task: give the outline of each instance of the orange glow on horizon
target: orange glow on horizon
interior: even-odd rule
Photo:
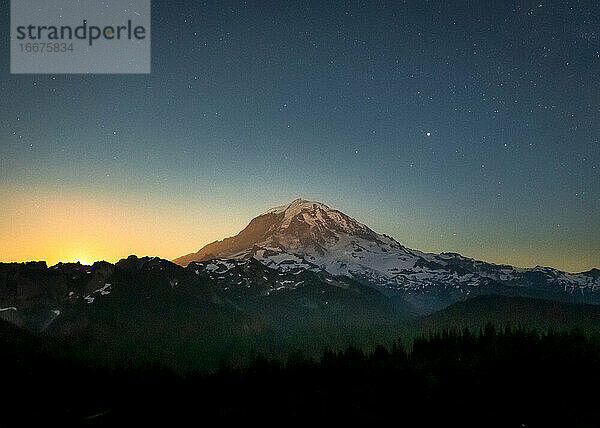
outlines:
[[[237,232],[240,225],[222,223],[222,219],[214,218],[204,213],[202,207],[192,207],[201,219],[196,220],[182,214],[179,207],[165,208],[164,204],[158,204],[148,200],[137,201],[110,200],[90,195],[70,195],[58,192],[4,193],[0,191],[3,207],[0,211],[0,262],[19,262],[37,260],[45,260],[49,266],[61,262],[80,262],[84,265],[103,260],[113,263],[132,254],[158,256],[169,260],[199,249],[204,244]]]
[[[135,200],[113,195],[99,195],[93,192],[70,193],[48,190],[30,189],[17,192],[0,188],[0,200],[2,204],[0,211],[0,262],[46,261],[49,266],[62,262],[79,262],[87,264],[103,260],[113,263],[132,254],[139,256],[156,256],[170,260],[198,250],[205,244],[238,234],[258,212],[249,207],[231,207],[225,199],[205,203],[201,200],[176,200],[168,194],[143,195]],[[598,266],[597,254],[592,251],[581,252],[544,242],[535,247],[509,242],[485,248],[467,244],[449,249],[443,242],[436,242],[434,234],[425,235],[391,232],[399,241],[411,248],[433,252],[452,251],[484,261],[521,267],[548,266],[572,272],[580,272]],[[369,224],[369,218],[360,220]]]

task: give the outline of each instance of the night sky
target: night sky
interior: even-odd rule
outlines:
[[[0,94],[0,261],[118,259],[132,253],[172,258],[197,250],[208,242],[237,233],[253,216],[298,197],[317,200],[339,209],[409,247],[429,251],[452,251],[487,261],[524,266],[547,265],[575,272],[600,266],[600,6],[598,1],[476,1],[304,2],[152,1],[152,73],[148,75],[9,75],[9,6],[4,0],[1,5]]]

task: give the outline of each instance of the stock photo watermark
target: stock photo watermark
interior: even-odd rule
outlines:
[[[151,15],[150,0],[113,1],[81,0],[76,2],[65,0],[11,0],[11,43],[11,74],[63,74],[67,73],[140,74],[151,73],[151,46],[150,29]]]

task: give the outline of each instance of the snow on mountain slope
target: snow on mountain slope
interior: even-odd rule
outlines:
[[[594,270],[578,274],[571,274],[548,268],[521,269],[505,265],[497,265],[467,258],[455,253],[431,254],[409,249],[387,235],[376,233],[365,225],[337,210],[318,202],[297,199],[289,204],[271,209],[252,220],[247,227],[236,236],[209,244],[196,253],[181,257],[173,261],[186,267],[190,262],[214,259],[242,259],[255,258],[267,266],[282,271],[301,268],[318,271],[323,270],[334,275],[346,275],[387,289],[407,293],[453,293],[464,298],[474,291],[481,292],[481,288],[497,291],[506,287],[526,287],[532,293],[536,290],[546,291],[552,286],[551,291],[568,294],[594,292],[600,287],[600,271]]]
[[[248,226],[236,236],[207,245],[197,253],[182,257],[174,261],[185,266],[190,262],[215,258],[244,258],[253,257],[270,266],[285,269],[291,267],[301,266],[324,269],[331,273],[347,275],[353,272],[371,270],[378,275],[386,275],[389,270],[400,267],[411,268],[418,257],[388,236],[377,234],[366,226],[339,211],[320,203],[297,199],[288,205],[274,208],[252,220]]]

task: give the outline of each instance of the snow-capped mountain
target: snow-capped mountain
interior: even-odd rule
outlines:
[[[166,327],[170,336],[186,332],[194,337],[202,335],[203,325],[213,334],[222,327],[229,338],[233,327],[241,341],[249,331],[264,332],[274,329],[310,329],[322,326],[356,324],[377,330],[382,325],[392,325],[400,319],[431,313],[460,301],[483,295],[498,295],[512,297],[532,297],[546,300],[600,304],[600,269],[574,274],[541,267],[525,269],[473,260],[454,253],[429,254],[407,248],[391,237],[378,233],[344,213],[317,202],[296,199],[290,204],[272,209],[254,219],[236,236],[209,244],[199,251],[171,262],[160,258],[131,256],[116,263],[97,262],[90,266],[66,262],[49,267],[44,262],[0,263],[0,319],[33,331],[46,331],[59,336],[86,333],[127,330],[135,336],[147,333],[147,325]]]
[[[377,233],[351,217],[322,203],[297,199],[289,204],[271,209],[255,218],[236,236],[208,244],[199,251],[173,261],[186,267],[190,262],[214,259],[257,259],[267,266],[282,271],[300,268],[317,271],[322,270],[334,275],[344,275],[379,287],[388,294],[402,296],[409,302],[420,307],[419,312],[432,310],[477,294],[513,294],[549,298],[557,300],[581,300],[600,304],[600,271],[595,269],[575,275],[550,268],[521,269],[506,265],[497,265],[467,258],[455,253],[430,254],[407,248],[391,237]]]
[[[217,258],[229,258],[233,259],[253,257],[267,265],[282,270],[299,267],[322,269],[337,275],[372,274],[376,277],[392,278],[395,270],[402,268],[412,268],[419,255],[407,249],[392,238],[376,233],[366,226],[341,212],[321,203],[298,199],[289,204],[274,208],[252,220],[246,228],[236,236],[209,244],[196,253],[174,260],[177,264],[186,265],[192,261],[199,261]]]

